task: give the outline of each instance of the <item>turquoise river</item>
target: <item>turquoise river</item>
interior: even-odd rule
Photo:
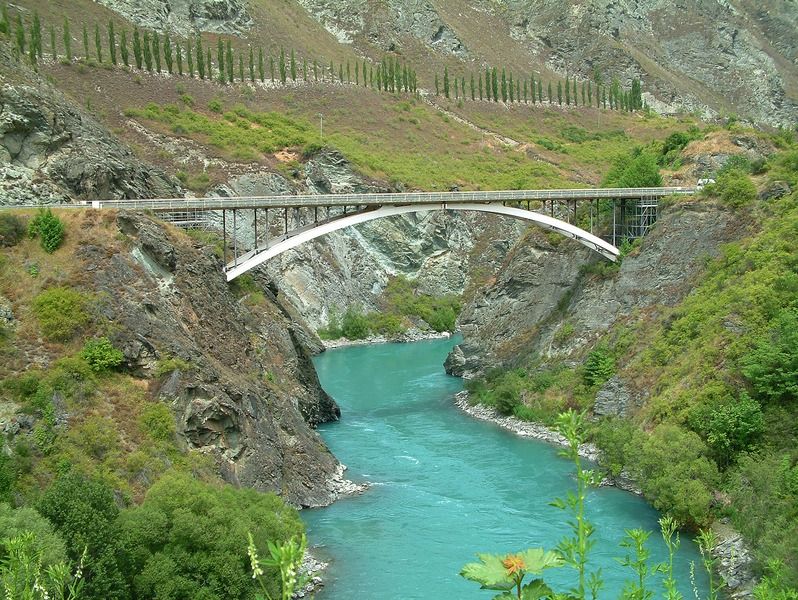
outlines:
[[[442,364],[455,340],[436,340],[413,343],[347,347],[326,352],[314,359],[322,385],[341,405],[342,421],[320,427],[322,435],[335,455],[349,467],[348,478],[373,484],[363,495],[343,499],[326,508],[302,511],[311,544],[318,546],[317,554],[331,563],[324,590],[317,595],[317,600],[491,599],[497,592],[486,591],[458,576],[460,568],[478,552],[504,553],[531,547],[552,548],[568,532],[565,513],[549,505],[552,500],[573,488],[572,465],[547,444],[520,438],[494,425],[471,418],[453,405],[453,395],[462,389],[462,380],[445,375]],[[654,531],[648,543],[655,561],[666,559],[665,547],[658,533],[657,513],[637,496],[611,488],[591,490],[588,501],[588,516],[596,527],[593,563],[601,566],[606,584],[599,598],[619,598],[624,582],[632,578],[632,572],[618,563],[626,551],[619,546],[624,530],[638,527]],[[700,564],[696,547],[685,538],[677,558],[680,587],[686,598],[694,598],[690,575],[690,561]],[[567,590],[575,572],[564,568],[547,571],[546,578],[556,589]],[[699,578],[698,589],[706,590],[704,578]]]

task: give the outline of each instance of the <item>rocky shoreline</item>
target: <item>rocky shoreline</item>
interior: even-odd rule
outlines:
[[[717,541],[711,552],[717,561],[716,570],[724,584],[723,590],[727,597],[733,600],[745,600],[753,597],[753,589],[757,582],[753,572],[753,560],[749,549],[741,534],[732,528],[724,518],[711,526]],[[502,415],[492,407],[470,404],[468,391],[462,391],[455,395],[454,402],[457,407],[467,414],[477,419],[494,423],[507,430],[522,437],[528,437],[559,446],[567,446],[567,440],[556,431],[538,423],[523,421],[515,417]],[[601,479],[600,486],[612,486],[642,496],[642,492],[630,476],[623,473],[618,477]],[[592,462],[596,462],[600,451],[595,445],[587,443],[580,446],[579,453],[581,457]]]
[[[358,340],[351,340],[346,338],[342,338],[335,340],[321,340],[325,349],[333,349],[342,347],[368,345],[388,343],[408,343],[434,339],[446,339],[453,335],[449,332],[423,331],[416,328],[411,328],[399,335],[388,338],[382,335],[376,336],[370,336],[366,338]]]

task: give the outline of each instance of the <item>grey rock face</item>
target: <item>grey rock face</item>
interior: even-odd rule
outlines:
[[[0,66],[15,70],[18,75],[29,74],[32,85],[3,83],[2,70],[0,77],[0,204],[48,204],[68,202],[73,199],[90,200],[177,195],[177,184],[163,173],[142,163],[92,118],[22,64],[0,49]]]
[[[788,183],[784,181],[774,181],[759,193],[759,200],[774,200],[789,195],[792,191]]]
[[[124,16],[139,26],[164,32],[174,32],[186,36],[201,31],[230,34],[240,33],[250,28],[253,22],[247,11],[245,3],[240,0],[97,0],[102,4]]]
[[[239,485],[280,492],[289,502],[306,507],[330,503],[340,490],[339,464],[310,427],[339,417],[338,406],[321,389],[310,359],[313,349],[307,342],[313,338],[296,317],[270,294],[263,280],[264,300],[250,307],[229,291],[217,256],[182,236],[171,235],[161,224],[140,215],[121,213],[117,220],[120,234],[126,237],[128,250],[109,255],[107,249],[87,244],[80,249],[78,259],[83,262],[93,289],[115,291],[101,296],[99,311],[117,325],[112,342],[124,351],[127,367],[140,376],[154,378],[157,363],[179,358],[180,369],[159,377],[154,384],[158,398],[174,410],[180,436],[186,448],[213,456],[225,480]]]
[[[4,296],[0,295],[0,330],[14,326],[15,320],[11,304]]]
[[[626,417],[633,404],[633,399],[632,394],[622,379],[617,376],[613,376],[600,388],[596,395],[595,403],[593,409],[594,414],[598,416],[607,416]]]
[[[512,253],[511,258],[497,276],[496,283],[477,296],[461,315],[459,324],[465,338],[459,348],[463,358],[452,359],[453,374],[468,377],[476,376],[493,367],[510,364],[520,352],[548,357],[567,357],[577,353],[617,322],[638,310],[675,305],[689,292],[707,257],[715,256],[723,243],[739,237],[741,225],[729,211],[707,203],[683,204],[663,212],[654,230],[645,238],[638,254],[626,256],[616,276],[608,278],[581,275],[582,269],[592,260],[602,260],[574,242],[562,242],[555,249],[537,237],[525,238]],[[556,334],[565,322],[574,332],[565,340]]]

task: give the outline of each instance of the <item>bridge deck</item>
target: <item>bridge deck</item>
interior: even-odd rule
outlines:
[[[483,203],[564,200],[625,199],[660,198],[665,196],[695,194],[696,187],[655,187],[651,188],[603,188],[488,191],[434,192],[343,194],[229,197],[122,200],[84,202],[85,207],[159,211],[286,208],[349,206],[415,205],[450,203]]]

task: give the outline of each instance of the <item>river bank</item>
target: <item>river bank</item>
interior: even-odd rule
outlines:
[[[716,561],[716,571],[724,583],[723,590],[727,597],[736,600],[743,600],[753,597],[753,589],[758,581],[753,572],[753,560],[749,549],[741,534],[729,525],[725,518],[713,523],[711,527],[717,541],[711,551]],[[494,423],[518,436],[531,438],[560,446],[567,446],[567,440],[559,432],[539,423],[524,421],[512,416],[501,415],[495,408],[469,402],[469,393],[464,390],[454,395],[454,405],[473,418]],[[606,477],[601,480],[599,486],[613,486],[642,497],[642,491],[632,478],[622,473],[619,477]],[[594,444],[586,443],[580,446],[579,453],[581,457],[592,462],[597,462],[600,451]]]
[[[424,331],[416,328],[412,328],[396,336],[388,337],[382,335],[376,336],[370,336],[366,338],[357,340],[352,340],[345,338],[340,338],[336,340],[321,340],[325,349],[332,349],[344,347],[382,344],[389,343],[411,343],[425,340],[442,339],[447,339],[453,335],[449,332]]]

